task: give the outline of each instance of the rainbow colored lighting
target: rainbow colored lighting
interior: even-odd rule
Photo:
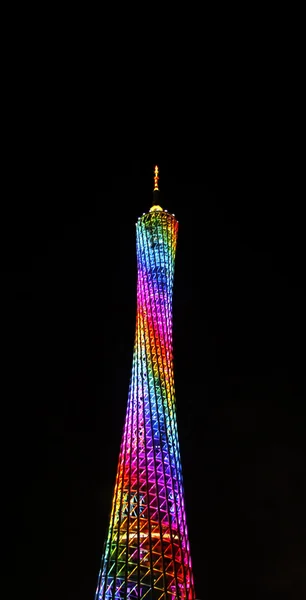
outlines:
[[[172,304],[174,269],[178,229],[178,223],[175,217],[161,209],[150,211],[139,218],[136,227],[137,266],[138,270],[136,328],[131,377],[126,416],[120,452],[108,533],[103,553],[95,600],[144,598],[158,600],[195,599],[195,595],[185,510],[182,473],[176,415],[173,363],[172,330]]]

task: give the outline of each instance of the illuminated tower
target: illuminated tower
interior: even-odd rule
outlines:
[[[177,427],[173,364],[172,327],[172,303],[174,268],[178,228],[177,219],[159,206],[158,169],[155,166],[154,177],[153,204],[149,211],[139,218],[136,227],[137,267],[138,271],[136,328],[131,377],[125,422],[121,445],[108,533],[104,549],[95,600],[138,598],[173,600],[179,599],[194,600],[195,595],[185,511],[182,472]]]

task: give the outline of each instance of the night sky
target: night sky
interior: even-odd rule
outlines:
[[[35,123],[19,115],[10,162],[9,189],[3,200],[1,224],[3,381],[2,412],[4,523],[4,542],[17,591],[10,596],[23,598],[22,589],[42,600],[93,600],[112,497],[131,372],[136,310],[136,254],[135,221],[151,207],[154,164],[160,165],[161,205],[177,216],[179,227],[174,290],[174,345],[178,427],[182,459],[187,515],[197,597],[212,600],[228,598],[295,599],[306,598],[305,359],[305,245],[303,207],[305,196],[297,182],[292,151],[283,138],[285,130],[253,113],[221,112],[222,97],[212,113],[207,109],[200,124],[191,117],[182,122],[179,108],[169,124],[170,107],[157,119],[146,116],[135,133],[132,114],[127,109],[118,122],[104,107],[102,116],[88,98],[77,104],[35,114]]]

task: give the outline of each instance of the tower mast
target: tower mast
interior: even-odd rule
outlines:
[[[152,205],[150,209],[150,212],[157,211],[162,211],[162,209],[160,205],[159,206],[160,198],[160,193],[158,185],[159,175],[159,170],[157,164],[154,169],[154,181],[153,196]]]

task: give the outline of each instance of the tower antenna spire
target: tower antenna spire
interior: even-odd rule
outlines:
[[[159,177],[159,170],[157,164],[154,169],[154,187],[153,192],[158,191],[159,191],[158,183]]]
[[[159,175],[159,170],[157,165],[155,165],[154,170],[154,181],[153,196],[152,205],[150,209],[150,212],[158,210],[158,211],[162,211],[162,209],[159,204],[160,200],[160,193],[158,185]]]

